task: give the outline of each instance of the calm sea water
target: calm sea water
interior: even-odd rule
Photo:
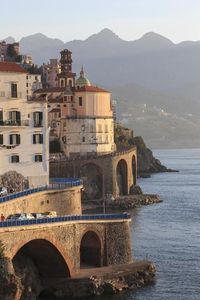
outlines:
[[[188,150],[160,150],[154,151],[155,156],[157,157],[168,167],[180,170],[180,173],[165,173],[153,175],[152,178],[142,179],[138,182],[146,193],[156,193],[160,195],[164,203],[143,207],[134,211],[132,226],[133,251],[135,258],[140,259],[147,257],[151,260],[155,262],[157,269],[156,281],[153,285],[140,289],[113,296],[97,298],[103,300],[196,300],[200,300],[200,149]]]
[[[153,175],[152,178],[142,179],[138,182],[146,193],[156,193],[161,196],[163,203],[143,207],[132,212],[133,220],[131,227],[133,243],[132,246],[135,258],[140,259],[147,258],[155,262],[157,269],[155,284],[146,287],[135,291],[131,291],[112,296],[106,296],[89,299],[110,300],[200,300],[200,149],[189,150],[160,150],[154,151],[155,156],[157,157],[168,167],[180,170],[180,173],[165,173]]]

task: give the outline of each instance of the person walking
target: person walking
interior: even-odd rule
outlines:
[[[2,222],[5,221],[5,216],[2,214],[1,213],[0,219]]]

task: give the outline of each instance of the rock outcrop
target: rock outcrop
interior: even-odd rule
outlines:
[[[146,194],[140,195],[142,194],[138,195],[130,195],[117,197],[116,199],[112,201],[106,202],[106,208],[108,208],[112,210],[127,210],[136,208],[146,205],[154,204],[162,202],[162,201],[158,195],[150,194]]]
[[[169,169],[165,166],[157,159],[154,157],[152,151],[148,148],[147,148],[143,139],[141,136],[137,136],[130,140],[129,142],[137,147],[137,163],[138,176],[142,177],[146,177],[151,176],[149,175],[153,173],[168,172],[173,172],[176,170]]]
[[[10,260],[5,258],[1,258],[0,261],[0,299],[7,300],[19,300],[21,299],[22,291],[22,287],[20,279],[16,276],[13,266],[12,262]]]

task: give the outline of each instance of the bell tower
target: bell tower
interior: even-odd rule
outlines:
[[[59,87],[66,87],[68,86],[73,87],[75,84],[75,79],[76,73],[73,73],[72,70],[72,52],[67,49],[65,49],[60,52],[61,56],[60,62],[61,66],[61,73],[58,74],[58,83]]]

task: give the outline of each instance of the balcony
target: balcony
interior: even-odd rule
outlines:
[[[39,120],[41,121],[35,121],[34,119],[33,126],[34,127],[43,127],[43,121]]]
[[[29,126],[29,120],[0,120],[0,127],[3,126],[9,126],[13,127],[12,126],[16,127],[21,126]]]

